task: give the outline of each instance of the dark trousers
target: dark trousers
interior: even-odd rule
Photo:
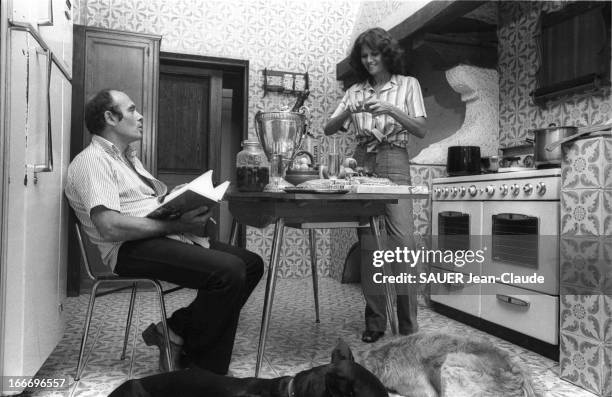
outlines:
[[[221,374],[227,373],[231,357],[240,311],[263,274],[263,261],[258,255],[244,249],[219,242],[212,241],[209,249],[187,244],[167,238],[154,238],[125,242],[120,248],[115,272],[122,276],[147,276],[197,290],[197,296],[191,304],[174,312],[168,320],[168,326],[185,340],[183,349],[191,363],[199,367]]]

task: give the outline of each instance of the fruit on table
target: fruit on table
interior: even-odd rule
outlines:
[[[345,158],[342,164],[345,168],[349,168],[354,169],[357,167],[357,162],[354,158],[348,157],[346,158]]]

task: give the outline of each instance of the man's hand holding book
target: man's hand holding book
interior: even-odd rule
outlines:
[[[193,234],[197,236],[206,236],[207,224],[209,220],[211,220],[212,213],[211,209],[207,206],[202,206],[195,209],[186,212],[179,218],[181,222],[185,223],[191,226],[189,228],[189,233]]]

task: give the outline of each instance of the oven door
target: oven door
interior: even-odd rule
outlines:
[[[432,205],[432,248],[437,251],[476,250],[481,249],[482,245],[481,237],[482,235],[482,202],[448,201],[434,201]],[[452,263],[448,263],[432,261],[427,262],[443,269],[455,272],[459,271],[466,274],[471,273],[476,275],[480,275],[480,263],[473,262],[460,267],[456,266]]]
[[[493,201],[483,203],[483,228],[485,232],[485,261],[482,266],[482,275],[504,276],[501,282],[552,295],[558,295],[559,270],[559,202],[553,201]],[[522,282],[514,277],[535,275],[544,277],[543,283]]]

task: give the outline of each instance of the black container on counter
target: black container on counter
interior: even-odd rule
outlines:
[[[259,142],[254,140],[245,140],[242,144],[243,150],[237,154],[236,158],[237,190],[244,192],[258,192],[263,191],[265,187],[269,182],[270,166],[266,156]]]
[[[453,146],[448,147],[447,170],[447,174],[450,176],[456,176],[480,174],[481,168],[480,147],[476,146]]]

